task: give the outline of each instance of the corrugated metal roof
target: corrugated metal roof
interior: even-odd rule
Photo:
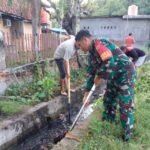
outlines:
[[[122,16],[116,15],[118,16],[93,16],[81,17],[81,19],[92,19],[105,18],[116,18],[129,19],[150,19],[150,15],[142,15],[132,16],[126,15]]]
[[[27,6],[29,7],[26,6],[26,10],[24,4],[23,5],[23,0],[13,0],[12,3],[13,4],[9,4],[8,0],[0,0],[0,13],[1,11],[4,15],[6,13],[7,15],[14,16],[22,17],[26,19],[31,19],[31,5]]]
[[[122,18],[122,16],[118,15],[114,16],[92,16],[80,17],[82,19],[90,19],[103,18]]]

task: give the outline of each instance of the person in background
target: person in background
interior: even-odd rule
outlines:
[[[119,104],[120,108],[119,107],[120,113],[120,118],[123,129],[123,135],[122,137],[124,141],[128,141],[131,138],[133,126],[133,122],[134,90],[134,85],[136,77],[136,72],[134,64],[130,61],[128,57],[113,43],[105,39],[93,39],[89,31],[85,30],[80,30],[77,34],[75,39],[79,46],[81,50],[85,52],[89,52],[89,65],[87,70],[88,74],[88,76],[85,87],[85,91],[83,100],[84,102],[86,98],[94,83],[97,87],[101,82],[101,79],[105,79],[107,82],[106,91],[103,99],[104,111],[102,116],[102,120],[106,120],[111,122],[115,121],[117,105]]]
[[[126,37],[125,42],[126,47],[128,51],[130,51],[134,48],[135,40],[133,36],[132,37],[132,33],[128,33],[130,34]]]
[[[78,47],[75,41],[75,37],[71,35],[71,38],[61,43],[57,48],[54,54],[54,58],[59,70],[60,74],[60,81],[61,91],[61,95],[67,95],[66,91],[67,87],[67,80],[70,76],[68,69],[69,61],[69,59],[73,57],[73,56],[78,53],[76,52],[78,48]],[[73,92],[74,90],[72,89],[71,91]]]
[[[135,62],[141,57],[145,56],[146,55],[144,51],[138,48],[133,48],[132,50],[128,51],[128,50],[125,46],[121,46],[120,48],[128,57],[132,58],[133,63],[137,63]]]

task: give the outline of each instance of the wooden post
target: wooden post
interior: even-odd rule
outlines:
[[[0,31],[0,70],[6,69],[5,54],[6,56],[5,51],[4,40],[4,36],[3,32]]]
[[[39,31],[40,17],[41,2],[41,0],[32,0],[32,27],[33,41],[33,51],[35,52],[36,58],[37,60],[38,58],[38,53],[39,49],[38,40]]]

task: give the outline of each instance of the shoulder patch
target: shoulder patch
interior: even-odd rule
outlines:
[[[95,47],[100,57],[103,61],[105,61],[111,58],[112,56],[112,52],[102,43],[98,40],[95,40]]]

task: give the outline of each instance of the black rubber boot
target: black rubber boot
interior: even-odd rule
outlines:
[[[125,142],[129,142],[130,138],[130,136],[128,135],[122,135],[122,140]]]

